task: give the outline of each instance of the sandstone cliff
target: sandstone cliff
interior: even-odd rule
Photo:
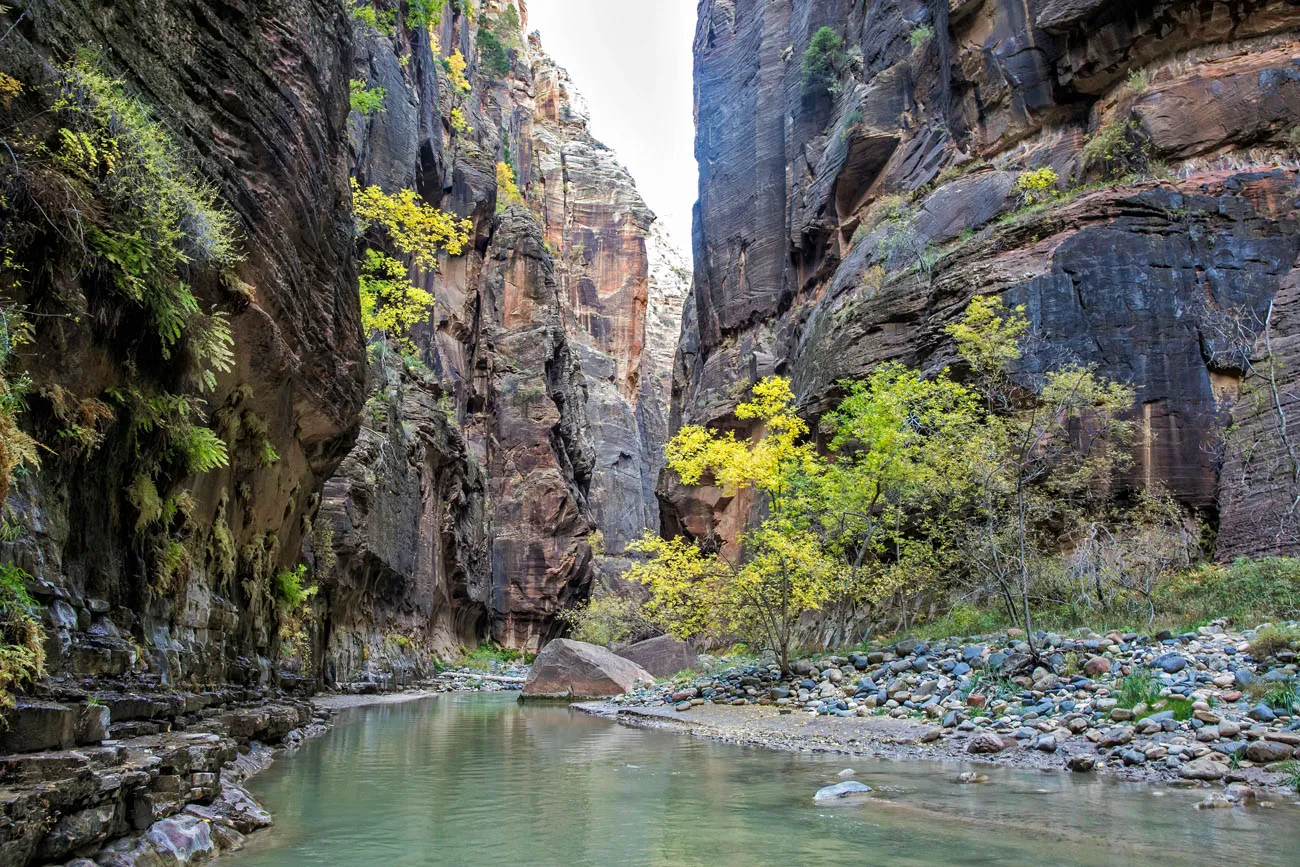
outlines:
[[[324,509],[336,540],[356,539],[356,549],[344,546],[324,590],[331,601],[368,584],[389,589],[365,594],[370,604],[343,604],[332,617],[324,665],[339,680],[421,668],[431,652],[444,656],[488,636],[508,646],[535,650],[558,631],[557,612],[585,598],[602,557],[659,523],[654,488],[667,429],[667,384],[685,284],[678,259],[615,154],[590,135],[585,107],[566,75],[543,51],[538,36],[508,31],[501,3],[486,5],[474,19],[449,6],[433,35],[411,28],[389,37],[367,31],[356,74],[385,89],[389,109],[362,121],[353,138],[358,177],[387,189],[418,186],[430,200],[475,220],[475,247],[426,278],[437,300],[435,318],[417,333],[419,381],[410,362],[396,364],[392,382],[407,382],[401,404],[378,422],[363,414],[362,439],[326,489]],[[416,432],[384,456],[371,445],[412,424],[411,410],[436,404],[451,422],[447,436],[429,437],[415,415]],[[509,70],[491,70],[475,50],[485,29],[509,46]],[[470,59],[467,93],[456,91],[432,50],[445,59],[458,50]],[[509,203],[497,189],[497,163],[509,165],[524,201]],[[426,135],[421,117],[431,111],[441,119],[437,136]],[[410,554],[441,537],[441,555]],[[421,464],[438,454],[443,470]],[[452,109],[464,119],[465,129],[452,125]]]
[[[530,650],[558,632],[556,613],[586,597],[595,573],[592,544],[615,550],[659,521],[653,489],[667,420],[667,379],[685,281],[628,173],[591,134],[569,79],[506,14],[508,4],[451,2],[421,21],[406,3],[374,2],[375,22],[338,0],[230,4],[30,0],[1,15],[2,71],[22,86],[0,100],[6,144],[28,134],[39,165],[38,135],[58,142],[58,129],[41,125],[77,52],[159,122],[185,173],[232,213],[240,248],[227,264],[182,254],[197,323],[229,321],[234,357],[205,385],[196,362],[141,338],[142,323],[58,220],[34,217],[16,249],[22,279],[14,302],[33,316],[36,339],[15,357],[32,382],[22,423],[51,449],[38,470],[17,477],[8,501],[3,557],[30,572],[46,625],[49,679],[36,691],[70,701],[120,690],[190,691],[233,683],[266,688],[333,680],[402,681],[487,638]],[[433,314],[414,331],[415,355],[362,338],[357,297],[357,251],[348,178],[389,191],[414,188],[428,203],[473,220],[470,249],[412,277],[436,297]],[[197,408],[193,426],[224,438],[228,463],[198,472],[164,454],[140,488],[141,412],[167,397]],[[277,601],[277,582],[300,564],[319,589],[292,617]],[[188,713],[184,701],[115,708],[112,723]],[[349,110],[350,81],[384,91],[380,110]],[[0,201],[0,217],[19,214],[35,175],[17,175],[21,196]],[[511,167],[523,199],[509,202],[498,189],[498,163]],[[503,56],[486,57],[484,30],[504,44]],[[455,58],[468,58],[464,86],[456,84]]]
[[[1133,483],[1164,482],[1192,509],[1219,526],[1219,556],[1299,549],[1293,521],[1296,461],[1280,433],[1281,418],[1294,412],[1294,285],[1298,252],[1295,144],[1300,98],[1294,75],[1300,15],[1290,3],[1144,3],[978,0],[919,2],[704,0],[695,43],[700,198],[695,225],[695,282],[687,305],[674,385],[674,423],[735,424],[730,413],[750,382],[776,371],[791,377],[803,407],[814,416],[834,403],[837,383],[893,359],[935,370],[955,360],[942,328],[975,294],[994,293],[1026,306],[1045,348],[1029,365],[1072,356],[1138,388],[1134,414],[1150,436],[1135,465]],[[699,535],[732,536],[749,507],[708,488],[686,493],[664,480],[665,526]],[[800,61],[815,32],[825,25],[843,39],[828,82],[806,84]],[[1022,171],[1047,167],[1056,172],[1059,199],[1029,208],[1015,185]],[[1274,368],[1278,402],[1267,383]],[[1228,419],[1238,426],[1225,444]]]

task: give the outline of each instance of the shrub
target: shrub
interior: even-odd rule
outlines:
[[[913,49],[917,49],[932,39],[934,35],[934,31],[932,27],[928,25],[920,25],[909,32],[909,43]]]
[[[444,67],[448,73],[450,81],[454,91],[462,95],[468,95],[471,90],[471,86],[465,74],[468,64],[461,52],[457,50],[443,61]]]
[[[1057,197],[1058,193],[1057,189],[1058,177],[1057,173],[1051,167],[1042,167],[1038,169],[1024,171],[1018,177],[1014,188],[1020,193],[1023,205],[1030,206],[1040,204],[1051,200]]]
[[[485,70],[494,78],[501,78],[507,75],[511,69],[511,64],[508,52],[499,37],[493,31],[483,28],[478,31],[476,42],[480,60]]]
[[[30,577],[21,567],[6,563],[0,565],[0,711],[14,707],[14,692],[44,674],[44,631],[36,616],[37,606],[25,587]]]
[[[1144,92],[1148,89],[1154,78],[1154,74],[1148,70],[1137,70],[1131,72],[1126,80],[1126,85],[1130,91],[1136,94],[1140,94]]]
[[[515,649],[503,647],[493,642],[486,642],[469,651],[463,651],[461,663],[464,667],[480,670],[488,670],[495,664],[507,665],[522,660],[528,662],[527,655]]]
[[[1267,627],[1258,631],[1255,637],[1249,644],[1249,650],[1252,656],[1259,660],[1267,659],[1275,656],[1278,652],[1292,649],[1300,638],[1296,630]]]
[[[802,76],[804,93],[829,92],[838,87],[838,76],[843,63],[843,54],[844,40],[835,30],[828,26],[822,26],[813,36],[802,57]]]
[[[431,31],[440,25],[443,5],[443,0],[408,0],[408,10],[406,18],[407,26],[411,28],[424,28]]]
[[[1300,615],[1300,558],[1269,557],[1257,559],[1241,558],[1228,565],[1205,564],[1183,572],[1156,589],[1156,603],[1165,611],[1191,621],[1207,621],[1212,618],[1225,617],[1238,626],[1253,626],[1265,621],[1292,619]]]
[[[363,188],[352,179],[353,205],[359,232],[365,232],[372,224],[381,227],[398,250],[411,256],[417,266],[426,270],[436,270],[438,253],[443,250],[452,255],[459,255],[468,242],[472,223],[469,219],[458,219],[455,215],[424,204],[413,190],[405,189],[393,194],[384,193],[377,185]]]
[[[384,35],[389,36],[394,36],[396,31],[395,18],[395,11],[381,12],[376,10],[369,4],[363,4],[352,8],[352,16],[366,26],[371,28]]]
[[[520,204],[524,201],[522,194],[517,184],[514,172],[508,163],[501,161],[496,164],[497,196],[497,209],[498,213],[506,207],[512,204]]]
[[[1140,123],[1135,120],[1122,120],[1115,118],[1103,125],[1088,138],[1080,153],[1085,166],[1100,168],[1104,177],[1108,179],[1116,179],[1130,173],[1141,173],[1147,171],[1149,162],[1148,148],[1140,140]]]
[[[350,79],[350,105],[352,110],[367,116],[378,111],[383,111],[383,104],[386,92],[384,88],[367,88],[366,82],[356,79]]]
[[[426,318],[433,305],[433,296],[427,291],[411,283],[407,278],[407,269],[397,260],[372,250],[365,250],[363,256],[359,284],[363,330],[368,339],[381,335],[392,337],[403,351],[415,352],[415,347],[409,336],[411,328]]]
[[[659,632],[651,623],[639,602],[633,598],[607,593],[595,596],[584,605],[561,612],[560,619],[570,627],[570,637],[580,641],[605,646],[636,640]]]
[[[450,123],[454,134],[458,136],[465,135],[473,132],[473,129],[466,119],[463,111],[460,107],[451,108],[450,117]]]

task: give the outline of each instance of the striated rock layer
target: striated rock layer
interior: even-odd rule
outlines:
[[[750,382],[777,371],[791,377],[802,407],[814,417],[834,404],[839,379],[860,377],[882,361],[897,360],[933,371],[956,360],[943,328],[978,293],[1026,305],[1042,347],[1024,362],[1032,367],[1071,357],[1135,386],[1139,400],[1132,413],[1149,435],[1134,464],[1132,484],[1165,484],[1192,510],[1218,525],[1219,556],[1300,551],[1294,516],[1298,464],[1280,429],[1294,412],[1294,271],[1300,251],[1294,130],[1300,120],[1300,93],[1293,70],[1300,55],[1300,13],[1289,3],[1060,2],[858,3],[848,0],[703,0],[695,44],[700,197],[695,224],[695,273],[674,377],[673,422],[738,426],[731,413]],[[686,492],[665,479],[661,492],[667,529],[732,539],[752,505],[707,488]],[[824,25],[845,39],[835,88],[804,87],[800,60],[814,33]],[[1056,171],[1061,200],[1027,209],[1014,186],[1021,171],[1045,167]],[[1267,343],[1276,362],[1277,402],[1267,384]]]
[[[234,363],[202,394],[181,362],[120,351],[143,326],[106,302],[101,276],[73,263],[13,301],[43,311],[18,367],[33,380],[23,421],[43,443],[58,443],[75,410],[137,386],[202,396],[204,423],[228,441],[230,465],[174,482],[162,495],[190,492],[166,537],[184,561],[169,584],[150,573],[159,551],[143,542],[133,493],[133,428],[124,417],[100,424],[103,440],[77,454],[60,446],[10,489],[3,557],[28,570],[43,612],[50,679],[33,689],[34,697],[85,710],[88,695],[149,695],[144,705],[197,702],[210,688],[238,683],[263,691],[357,680],[399,685],[427,673],[431,662],[489,639],[533,651],[560,631],[557,613],[587,597],[601,556],[659,523],[654,487],[667,428],[667,385],[686,277],[626,170],[592,135],[572,85],[534,38],[504,31],[502,2],[448,4],[426,27],[403,1],[375,0],[382,29],[368,26],[335,0],[167,2],[32,1],[0,14],[0,69],[23,84],[15,106],[24,111],[57,80],[56,66],[83,48],[101,51],[93,62],[145,105],[175,140],[178,161],[234,212],[241,240],[241,262],[218,270],[194,261],[187,277],[202,310],[228,314],[234,341]],[[350,206],[349,178],[388,191],[415,189],[425,202],[472,220],[470,245],[429,274],[412,268],[410,277],[437,298],[428,320],[413,329],[414,355],[362,337],[357,290],[357,238]],[[476,49],[483,28],[492,28],[507,47],[508,71],[490,70]],[[278,583],[300,565],[303,585],[319,585],[299,611],[285,605]],[[350,81],[383,91],[381,109],[367,114],[349,109]],[[524,200],[509,203],[497,191],[498,163],[511,166]],[[53,315],[68,298],[92,299],[82,316]],[[467,89],[451,81],[455,54],[468,58]],[[156,714],[115,710],[113,727]],[[46,273],[35,247],[25,272]],[[50,241],[51,260],[76,259]]]
[[[431,201],[474,220],[472,248],[420,279],[436,296],[434,317],[414,334],[420,371],[396,360],[385,382],[389,393],[377,420],[364,413],[359,444],[327,486],[323,508],[340,555],[324,586],[333,612],[321,664],[337,680],[419,674],[432,653],[445,656],[488,636],[508,646],[535,650],[560,631],[556,614],[585,598],[602,563],[659,521],[654,486],[667,430],[667,386],[687,277],[628,173],[589,131],[586,112],[566,73],[545,55],[537,37],[501,31],[502,3],[489,3],[474,21],[448,8],[434,34],[399,26],[395,37],[365,31],[353,75],[386,89],[385,112],[353,120],[353,156],[359,181],[389,190],[416,187]],[[502,76],[486,69],[472,48],[482,27],[493,29],[509,45],[510,71]],[[439,61],[458,50],[470,59],[468,94],[453,89]],[[510,165],[525,200],[512,204],[497,195],[497,163]],[[468,128],[456,130],[450,120],[454,108]],[[435,407],[447,420],[429,425]]]

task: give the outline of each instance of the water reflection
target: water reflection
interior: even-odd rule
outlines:
[[[276,816],[277,826],[224,864],[264,867],[295,865],[494,865],[507,864],[766,865],[770,864],[1015,865],[1236,864],[1292,867],[1300,861],[1300,812],[1294,808],[1194,811],[1199,794],[1072,775],[980,768],[992,778],[985,785],[963,786],[951,782],[961,768],[926,762],[851,761],[728,746],[676,735],[629,729],[554,706],[517,705],[509,695],[445,696],[415,703],[377,706],[346,712],[335,730],[256,779],[254,789]],[[878,791],[863,806],[814,806],[810,795],[847,764]]]

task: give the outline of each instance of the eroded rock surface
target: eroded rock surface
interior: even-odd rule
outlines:
[[[613,697],[627,692],[637,686],[653,683],[653,676],[635,663],[599,646],[568,639],[557,639],[547,644],[534,662],[522,693],[525,698],[589,699]]]
[[[1024,362],[1031,368],[1073,357],[1137,388],[1133,418],[1148,436],[1132,467],[1132,484],[1162,483],[1196,514],[1220,525],[1218,556],[1297,551],[1294,457],[1275,434],[1279,416],[1294,414],[1294,268],[1297,259],[1296,176],[1289,135],[1300,119],[1293,66],[1300,55],[1295,8],[1286,4],[1064,2],[867,5],[840,0],[799,0],[781,6],[751,0],[702,2],[696,40],[698,151],[701,171],[694,284],[687,306],[674,383],[673,422],[738,426],[731,413],[749,383],[778,371],[792,378],[802,408],[814,417],[835,404],[838,379],[859,378],[880,362],[899,361],[934,371],[957,360],[943,329],[977,293],[1025,304],[1043,348]],[[733,541],[754,504],[708,488],[685,490],[663,480],[664,526]],[[838,93],[803,86],[800,58],[816,30],[825,24],[845,38]],[[1014,185],[1022,170],[1053,168],[1064,197],[1045,208],[1025,209]],[[1085,157],[1084,145],[1110,135],[1133,160],[1115,171]],[[1279,363],[1280,415],[1257,373],[1270,353]],[[1220,432],[1237,424],[1226,446]]]

